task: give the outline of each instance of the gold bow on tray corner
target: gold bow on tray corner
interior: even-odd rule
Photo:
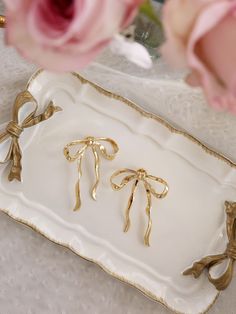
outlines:
[[[73,210],[76,211],[80,209],[81,205],[80,186],[80,182],[82,175],[82,160],[85,153],[88,148],[91,148],[94,156],[95,164],[95,172],[96,180],[94,185],[93,185],[91,194],[93,199],[96,200],[96,196],[97,190],[100,180],[100,162],[99,151],[103,157],[108,160],[113,160],[116,156],[119,150],[119,148],[116,142],[110,138],[101,137],[97,138],[89,136],[81,140],[77,140],[73,141],[65,146],[64,151],[64,155],[67,160],[71,162],[77,161],[77,165],[79,176],[75,189],[76,197],[76,202],[75,206]],[[103,142],[109,143],[113,150],[110,154],[102,143]],[[71,153],[71,148],[78,148],[75,153]]]
[[[226,289],[232,281],[234,267],[234,263],[236,260],[236,202],[231,202],[225,201],[225,209],[227,217],[226,222],[226,229],[229,242],[228,243],[225,252],[221,254],[212,255],[205,257],[199,261],[194,263],[192,267],[184,271],[183,275],[193,275],[196,279],[200,276],[205,269],[206,269],[209,281],[215,286],[217,290],[221,291]],[[227,267],[223,274],[218,277],[214,278],[211,276],[210,271],[213,267],[220,264],[225,261],[229,261]]]
[[[168,194],[169,188],[167,182],[161,178],[150,175],[143,169],[138,169],[137,171],[130,169],[122,169],[115,172],[111,177],[110,182],[111,180],[111,185],[114,190],[120,190],[128,184],[129,182],[134,181],[132,188],[131,193],[125,213],[125,219],[124,232],[127,232],[129,229],[131,224],[130,217],[130,213],[131,207],[133,203],[136,189],[140,180],[143,184],[146,192],[147,197],[147,201],[146,212],[148,219],[148,225],[144,237],[144,243],[146,246],[150,246],[150,236],[152,227],[151,212],[152,200],[152,196],[156,197],[156,198],[160,199],[164,198]],[[164,187],[161,193],[156,192],[148,180],[155,181],[161,183]],[[114,179],[121,175],[125,175],[120,184],[114,183]]]
[[[53,102],[50,102],[42,114],[36,115],[37,110],[38,106],[36,101],[29,91],[22,91],[16,98],[13,108],[12,119],[7,125],[4,131],[0,135],[0,146],[7,143],[9,140],[9,149],[7,150],[6,157],[0,160],[0,164],[4,164],[12,162],[10,172],[8,177],[9,181],[17,180],[21,182],[21,176],[22,166],[21,161],[22,157],[22,153],[19,142],[19,139],[24,129],[31,127],[40,123],[43,121],[47,120],[51,117],[57,112],[62,110],[60,107],[54,106]],[[34,109],[29,113],[26,114],[26,116],[22,122],[20,120],[20,110],[24,108],[26,103],[31,103],[34,105]]]

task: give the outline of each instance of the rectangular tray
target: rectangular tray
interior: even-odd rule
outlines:
[[[195,261],[209,254],[221,253],[227,240],[225,229],[224,202],[234,200],[236,188],[236,164],[213,151],[188,134],[176,129],[157,116],[146,112],[128,100],[103,89],[74,73],[59,75],[40,70],[31,79],[27,87],[38,102],[41,111],[51,100],[64,110],[47,121],[25,131],[20,142],[23,154],[23,183],[7,182],[7,167],[0,166],[0,208],[11,217],[32,227],[51,240],[69,248],[82,257],[99,265],[111,275],[134,286],[153,299],[162,303],[174,311],[180,313],[196,314],[204,312],[213,304],[218,295],[217,291],[208,281],[205,275],[196,280],[182,275],[183,271]],[[153,223],[150,248],[143,245],[143,236],[147,222],[145,212],[146,194],[139,188],[131,213],[132,226],[128,233],[123,233],[124,213],[130,192],[131,184],[117,193],[111,189],[109,180],[112,173],[121,168],[145,168],[150,174],[166,179],[170,188],[168,196],[162,200],[153,199],[152,217]],[[101,160],[101,169],[102,175],[97,202],[91,199],[90,192],[94,179],[93,159],[88,152],[83,164],[83,176],[81,182],[82,208],[79,212],[73,212],[74,198],[74,186],[78,176],[76,165],[67,162],[63,154],[63,147],[74,139],[81,139],[89,135],[97,137],[110,137],[119,144],[120,150],[116,159],[112,161]]]

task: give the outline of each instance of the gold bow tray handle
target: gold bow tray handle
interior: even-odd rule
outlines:
[[[21,182],[22,162],[22,153],[20,145],[19,140],[22,136],[23,131],[27,128],[32,127],[42,122],[47,120],[53,116],[56,112],[61,111],[60,107],[54,105],[53,102],[50,102],[44,111],[44,112],[38,115],[37,114],[38,105],[36,101],[29,91],[22,91],[16,98],[13,108],[12,116],[12,120],[8,123],[4,131],[0,135],[0,149],[7,147],[7,152],[5,157],[0,161],[0,165],[3,164],[11,164],[10,172],[8,177],[9,181],[17,180]],[[32,103],[33,109],[31,112],[27,113],[25,118],[20,122],[21,112],[24,110],[27,103]]]
[[[224,253],[215,255],[212,255],[205,257],[199,261],[194,263],[192,267],[183,272],[184,275],[193,275],[196,279],[202,274],[204,270],[206,270],[209,281],[215,286],[217,290],[221,291],[226,289],[229,285],[233,277],[234,264],[236,260],[236,202],[231,202],[225,201],[225,209],[227,217],[226,222],[226,228],[228,239],[229,240],[226,249]],[[220,276],[215,278],[210,274],[210,270],[215,266],[220,264],[225,261],[228,263],[226,269]]]

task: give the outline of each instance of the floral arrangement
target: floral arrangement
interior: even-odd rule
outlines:
[[[4,0],[6,7],[6,43],[14,46],[24,57],[46,69],[57,71],[73,71],[81,69],[90,63],[106,46],[110,46],[113,51],[146,68],[151,66],[151,59],[146,49],[138,43],[127,39],[122,33],[134,20],[136,16],[140,11],[162,27],[160,22],[154,11],[150,0],[33,0]],[[192,86],[201,86],[210,105],[217,109],[226,110],[236,113],[236,76],[235,72],[236,64],[236,47],[235,43],[236,33],[236,0],[164,0],[162,22],[166,40],[161,49],[162,54],[170,64],[176,67],[184,67],[189,69],[189,74],[185,81]]]

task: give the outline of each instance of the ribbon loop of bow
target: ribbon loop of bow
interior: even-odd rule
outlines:
[[[95,164],[94,169],[95,167],[95,172],[96,180],[91,193],[93,199],[96,200],[97,189],[100,181],[100,164],[99,151],[105,159],[112,160],[114,159],[119,150],[117,143],[113,140],[109,138],[101,137],[97,138],[89,136],[82,140],[73,141],[67,145],[64,149],[64,154],[67,160],[71,162],[77,161],[77,165],[79,176],[75,189],[76,199],[76,203],[73,211],[79,210],[81,206],[80,186],[80,182],[82,175],[82,160],[84,155],[87,148],[91,148],[94,156]],[[101,142],[109,143],[112,149],[111,153],[107,153],[109,152]],[[73,149],[77,148],[78,145],[78,149],[73,152]]]
[[[125,219],[124,232],[128,231],[131,225],[130,216],[130,212],[135,196],[135,192],[139,182],[142,181],[146,192],[147,198],[146,214],[148,218],[148,225],[144,237],[144,244],[150,247],[150,236],[152,227],[151,212],[152,201],[151,198],[152,194],[155,197],[160,199],[165,197],[168,193],[169,189],[168,185],[166,181],[160,178],[149,175],[147,173],[144,169],[139,169],[136,171],[129,169],[122,169],[115,172],[112,176],[110,181],[113,189],[116,190],[120,190],[128,184],[129,182],[134,181],[132,188],[131,193],[125,213]],[[160,183],[164,186],[162,192],[157,192],[151,185],[147,180],[152,180]],[[122,175],[126,175],[125,176],[120,183],[116,183],[113,181]]]
[[[224,290],[228,287],[232,280],[234,264],[236,260],[236,202],[225,202],[225,203],[227,219],[226,220],[226,226],[227,234],[229,241],[226,248],[225,252],[221,254],[212,255],[205,257],[199,261],[194,263],[192,267],[184,271],[183,275],[193,275],[196,279],[200,276],[205,269],[207,270],[208,279],[219,291]],[[220,264],[224,262],[224,260],[228,262],[226,270],[219,277],[213,278],[210,273],[211,269],[215,266]]]
[[[36,115],[37,110],[38,106],[36,101],[29,91],[22,91],[16,98],[13,109],[12,120],[7,125],[4,131],[0,135],[0,145],[6,143],[10,138],[10,142],[6,157],[0,160],[0,164],[12,162],[10,172],[8,177],[9,181],[17,180],[21,182],[21,178],[22,164],[21,166],[22,152],[19,143],[19,139],[21,135],[25,128],[28,128],[48,119],[53,116],[55,112],[61,111],[61,107],[54,106],[51,101],[42,114]],[[21,123],[19,115],[21,109],[29,102],[33,103],[34,107],[33,111],[28,114]]]

